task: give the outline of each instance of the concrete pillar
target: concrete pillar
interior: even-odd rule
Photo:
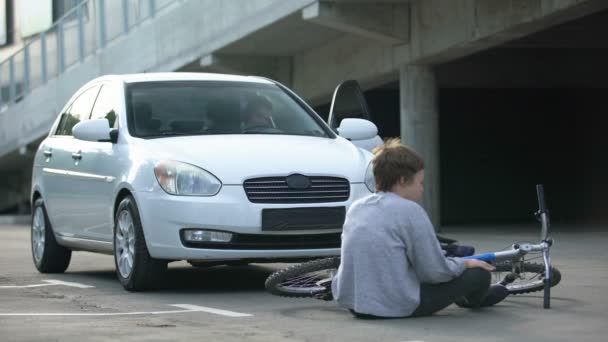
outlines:
[[[405,65],[400,68],[399,76],[400,82],[401,142],[415,149],[425,161],[425,171],[424,192],[422,203],[437,230],[439,229],[440,219],[440,186],[439,153],[439,131],[437,93],[434,70],[429,66]]]

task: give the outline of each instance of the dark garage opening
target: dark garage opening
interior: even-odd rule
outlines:
[[[460,224],[533,222],[533,212],[538,208],[534,186],[539,183],[544,184],[551,216],[554,222],[582,223],[608,223],[608,211],[604,210],[608,202],[608,161],[604,156],[608,146],[608,138],[604,131],[608,129],[608,105],[605,100],[608,89],[598,88],[439,88],[440,132],[441,206],[442,225]],[[399,136],[399,93],[397,83],[392,83],[365,92],[372,116],[382,138]],[[329,108],[329,104],[315,108],[326,118]]]
[[[534,185],[543,182],[553,222],[575,223],[571,226],[608,223],[608,161],[605,155],[608,148],[608,63],[608,41],[602,38],[608,31],[608,10],[550,28],[514,41],[434,67],[438,86],[441,187],[441,225],[457,224],[534,222],[533,213],[538,207]],[[399,136],[399,83],[393,82],[365,92],[372,115],[382,137]],[[325,116],[329,109],[327,104],[318,108]]]
[[[608,104],[605,99],[608,89],[598,88],[439,88],[440,132],[441,206],[442,225],[458,224],[534,222],[533,213],[538,207],[534,185],[544,183],[549,208],[553,222],[582,223],[608,223],[608,180],[608,161],[604,154],[608,149]],[[364,92],[372,115],[382,137],[399,137],[399,94],[396,82]],[[329,104],[316,109],[323,115],[327,115]]]
[[[442,224],[486,222],[531,222],[532,214],[538,207],[534,184],[544,183],[551,216],[554,222],[588,224],[608,222],[608,185],[606,179],[608,164],[605,154],[608,144],[607,130],[608,126],[607,82],[608,76],[608,42],[602,38],[608,31],[608,11],[604,11],[550,28],[485,51],[435,67],[439,87],[441,192]]]
[[[442,220],[444,224],[482,222],[490,221],[495,222],[529,221],[537,205],[534,184],[545,184],[548,205],[554,221],[580,222],[605,222],[608,218],[604,209],[608,199],[605,176],[608,172],[608,164],[604,155],[608,142],[605,132],[607,125],[606,89],[441,89],[440,94],[440,144],[441,152]]]

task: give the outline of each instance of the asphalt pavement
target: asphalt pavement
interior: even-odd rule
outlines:
[[[461,309],[453,305],[431,317],[409,319],[369,320],[356,319],[332,302],[325,302],[309,299],[290,299],[273,296],[264,291],[263,284],[267,275],[287,264],[257,264],[245,266],[194,268],[183,262],[171,263],[164,288],[155,292],[129,293],[122,288],[115,277],[113,260],[111,256],[80,252],[73,253],[71,265],[65,274],[39,274],[32,264],[29,239],[29,227],[21,225],[0,225],[0,341],[289,341],[531,341],[606,341],[608,302],[608,227],[578,226],[557,226],[553,236],[556,242],[552,252],[553,263],[562,273],[562,282],[553,288],[552,308],[548,310],[542,308],[542,293],[510,297],[495,307],[478,310]],[[516,241],[537,241],[539,232],[536,227],[524,226],[497,225],[489,227],[445,227],[441,233],[477,247],[479,252],[500,250]]]

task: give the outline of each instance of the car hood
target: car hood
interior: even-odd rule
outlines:
[[[340,137],[335,139],[303,136],[273,135],[212,135],[202,136],[176,137],[142,140],[139,146],[144,148],[154,162],[167,159],[184,162],[198,166],[215,175],[225,185],[239,185],[249,178],[273,176],[284,176],[295,173],[311,176],[327,176],[344,177],[352,183],[359,183],[364,181],[365,172],[372,155]]]

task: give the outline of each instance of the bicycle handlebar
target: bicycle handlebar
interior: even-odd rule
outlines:
[[[541,222],[541,241],[547,240],[548,236],[550,223],[549,218],[549,213],[546,207],[544,192],[544,188],[542,184],[537,184],[536,186],[539,205],[539,211],[537,212],[537,216]]]
[[[541,214],[546,212],[546,207],[544,195],[544,188],[542,184],[537,184],[536,187],[538,200],[539,206],[539,211]]]

